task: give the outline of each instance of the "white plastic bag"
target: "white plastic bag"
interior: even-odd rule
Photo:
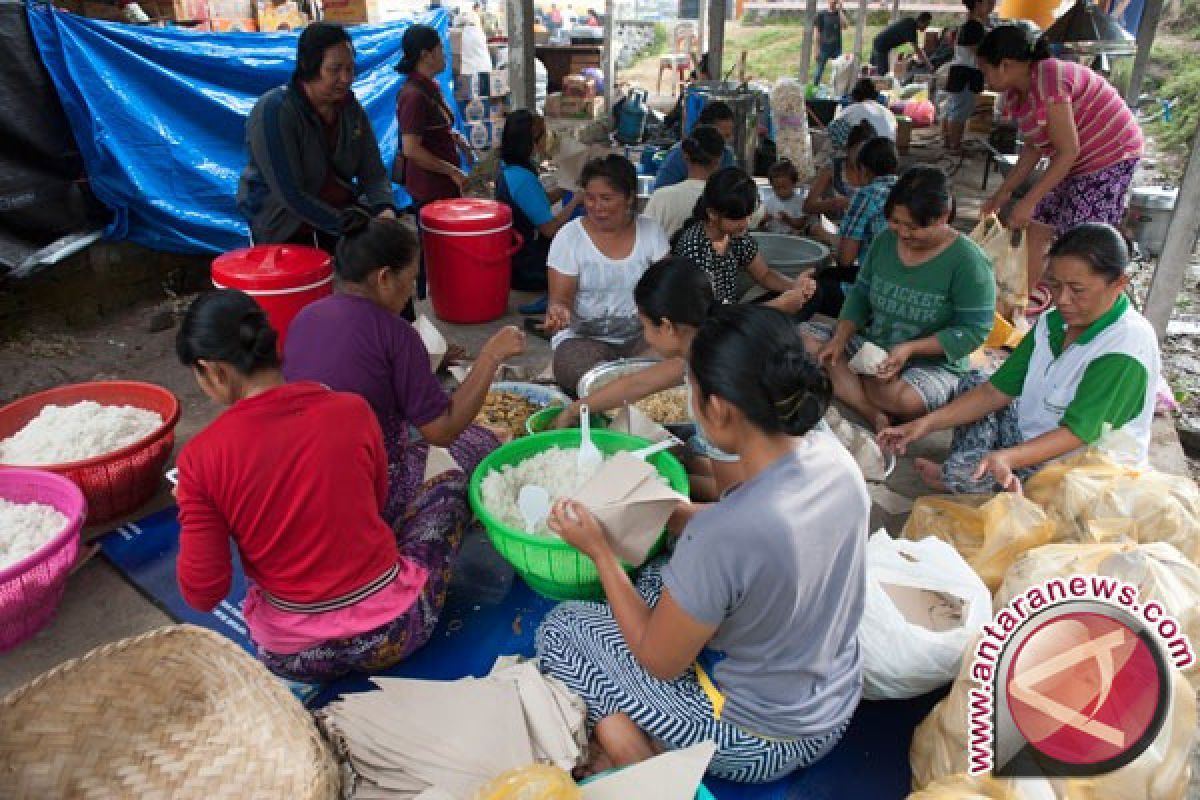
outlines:
[[[864,697],[872,700],[916,697],[953,681],[965,651],[991,615],[991,595],[981,579],[951,545],[932,537],[920,541],[894,540],[882,529],[870,537],[867,549],[867,594],[859,638],[863,653]]]

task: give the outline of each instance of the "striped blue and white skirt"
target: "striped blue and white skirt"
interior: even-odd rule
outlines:
[[[641,730],[671,750],[711,740],[718,747],[707,772],[716,777],[746,783],[770,782],[812,764],[832,750],[850,724],[848,720],[830,733],[810,738],[780,739],[761,737],[715,717],[713,703],[694,667],[675,680],[663,681],[648,674],[634,659],[606,603],[570,602],[559,605],[548,614],[537,631],[536,644],[542,671],[556,678],[587,702],[589,725],[617,713],[626,713]],[[656,605],[662,589],[661,571],[665,559],[645,567],[636,587],[650,607]]]

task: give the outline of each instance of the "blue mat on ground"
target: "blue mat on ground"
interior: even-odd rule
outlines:
[[[539,621],[556,603],[536,594],[514,575],[478,529],[469,533],[453,577],[443,615],[428,645],[386,674],[399,677],[446,680],[487,674],[499,654],[533,654],[533,636]],[[939,692],[908,701],[862,702],[844,738],[830,755],[808,770],[768,785],[748,786],[710,779],[705,784],[719,800],[832,800],[845,797],[900,798],[908,795],[911,777],[907,758],[913,730],[943,694]],[[175,576],[179,529],[174,507],[114,530],[101,541],[103,553],[113,566],[174,619],[214,630],[253,653],[240,610],[246,581],[237,560],[231,595],[210,615],[194,611],[181,600]],[[292,687],[312,707],[319,707],[339,695],[369,689],[369,676],[350,676],[319,689]]]

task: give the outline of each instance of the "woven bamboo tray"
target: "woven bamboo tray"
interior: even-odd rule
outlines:
[[[82,657],[64,663],[0,699],[0,796],[24,798],[161,798],[165,800],[334,800],[340,783],[335,762],[307,712],[282,683],[234,643],[196,626],[176,625],[100,647]]]

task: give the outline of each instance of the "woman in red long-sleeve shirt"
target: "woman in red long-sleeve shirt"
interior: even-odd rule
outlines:
[[[335,392],[316,382],[284,383],[276,350],[276,336],[258,305],[241,291],[221,290],[198,297],[185,316],[177,340],[177,355],[212,401],[230,407],[186,445],[178,458],[181,537],[177,576],[184,600],[199,610],[212,610],[229,592],[232,573],[230,538],[236,544],[249,584],[243,613],[260,657],[273,672],[296,680],[321,681],[352,671],[373,671],[389,667],[425,643],[436,624],[455,547],[445,538],[399,542],[380,514],[388,498],[388,463],[380,429],[370,406],[357,395]]]

